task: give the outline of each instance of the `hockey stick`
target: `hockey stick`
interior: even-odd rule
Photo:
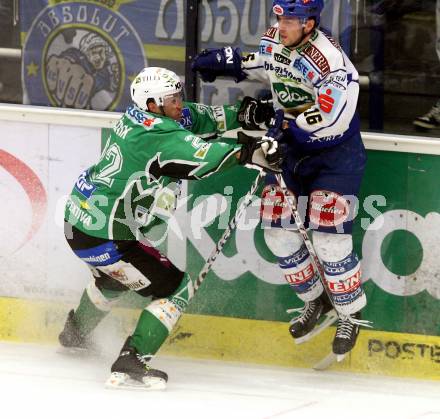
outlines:
[[[325,281],[325,274],[324,269],[321,262],[318,257],[313,245],[307,233],[307,231],[302,220],[297,207],[297,201],[294,195],[290,191],[287,186],[283,178],[282,174],[275,174],[276,178],[279,185],[286,199],[291,213],[298,228],[298,230],[301,235],[305,245],[310,255],[311,255],[312,265],[314,269],[320,276],[325,290],[334,308],[332,297],[326,286]]]
[[[339,317],[338,313],[336,309],[330,292],[328,289],[325,278],[325,272],[321,262],[318,257],[315,249],[307,233],[307,231],[299,213],[297,206],[297,200],[287,187],[282,174],[275,174],[277,181],[287,201],[291,213],[297,226],[298,230],[302,237],[304,243],[311,257],[311,260],[314,271],[318,273],[328,298],[335,312],[335,315]],[[313,366],[313,369],[320,371],[326,369],[336,361],[341,362],[345,356],[341,356],[334,354],[332,350],[326,357]]]
[[[245,210],[250,205],[253,196],[257,190],[261,180],[265,175],[265,171],[260,170],[250,189],[245,196],[241,204],[237,209],[234,217],[230,220],[226,229],[208,258],[200,272],[194,284],[195,291],[197,291],[208,273],[211,269],[214,262],[222,250],[225,244],[238,223]]]

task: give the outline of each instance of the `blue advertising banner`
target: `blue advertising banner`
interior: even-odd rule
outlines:
[[[81,0],[77,1],[55,0],[20,0],[20,18],[23,43],[22,77],[24,102],[28,104],[100,110],[123,111],[130,102],[129,86],[135,75],[144,67],[150,65],[164,66],[175,71],[182,76],[184,72],[185,49],[186,0]],[[244,52],[256,50],[261,35],[271,23],[271,12],[272,0],[214,0],[209,2],[204,0],[199,2],[200,22],[200,49],[228,45],[240,46]],[[348,2],[328,2],[321,21],[324,27],[335,31],[336,35],[346,31],[350,15]],[[229,88],[227,97],[223,96],[217,100],[228,102],[234,101],[238,96],[251,93],[245,84]],[[213,102],[213,93],[201,93],[202,101]],[[228,86],[236,83],[227,81]]]

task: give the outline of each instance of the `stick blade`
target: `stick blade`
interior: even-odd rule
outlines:
[[[334,363],[338,363],[343,361],[346,357],[347,354],[339,355],[336,354],[332,351],[325,357],[320,361],[313,366],[313,369],[317,371],[324,371],[331,367]]]

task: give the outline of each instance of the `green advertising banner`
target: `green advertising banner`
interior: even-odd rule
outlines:
[[[377,330],[436,335],[440,335],[440,253],[436,244],[440,236],[440,190],[437,186],[437,174],[440,170],[440,160],[438,156],[376,151],[368,151],[369,159],[359,201],[359,208],[354,235],[355,249],[362,258],[363,279],[369,303],[363,313],[364,318],[371,320]],[[288,321],[287,309],[303,305],[284,282],[274,256],[265,245],[264,230],[257,222],[260,199],[256,196],[243,221],[231,237],[190,307],[191,313],[265,320]],[[167,243],[177,250],[168,249],[170,258],[178,252],[181,262],[180,268],[187,269],[195,278],[203,265],[204,260],[220,237],[229,219],[234,215],[240,197],[245,195],[257,172],[237,168],[226,174],[213,176],[205,180],[190,183],[187,188],[188,200],[177,215],[180,224],[191,227],[192,233],[180,236],[186,241],[186,247],[176,241],[178,234],[171,233]],[[221,194],[229,210],[222,213],[218,204]],[[201,217],[206,223],[200,227],[193,222]]]
[[[363,311],[363,317],[371,321],[375,330],[436,336],[440,336],[440,251],[438,245],[440,241],[440,189],[437,185],[437,175],[440,171],[440,157],[434,155],[368,150],[368,163],[362,185],[353,235],[355,249],[362,260],[363,281],[368,300],[367,306]],[[188,313],[262,320],[288,322],[292,317],[285,311],[303,305],[286,283],[273,255],[265,244],[264,229],[259,221],[260,196],[261,186],[243,218],[229,239],[188,309]],[[184,182],[181,199],[176,213],[175,222],[168,225],[166,235],[161,230],[161,248],[180,269],[188,272],[196,278],[246,193],[257,175],[257,171],[238,167],[222,174],[216,174],[200,181]],[[139,301],[139,308],[145,303]],[[106,137],[104,129],[102,138]]]

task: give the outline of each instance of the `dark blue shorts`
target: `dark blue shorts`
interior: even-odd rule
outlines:
[[[293,152],[289,153],[283,165],[283,177],[288,188],[294,193],[298,200],[298,208],[306,226],[314,230],[332,233],[340,233],[351,234],[352,230],[353,219],[357,211],[357,200],[367,160],[364,146],[360,134],[357,133],[346,141],[336,146],[309,155],[295,156]],[[276,184],[276,177],[268,174],[265,181],[266,185]],[[272,222],[271,227],[280,227],[285,225],[286,220],[279,219]]]

